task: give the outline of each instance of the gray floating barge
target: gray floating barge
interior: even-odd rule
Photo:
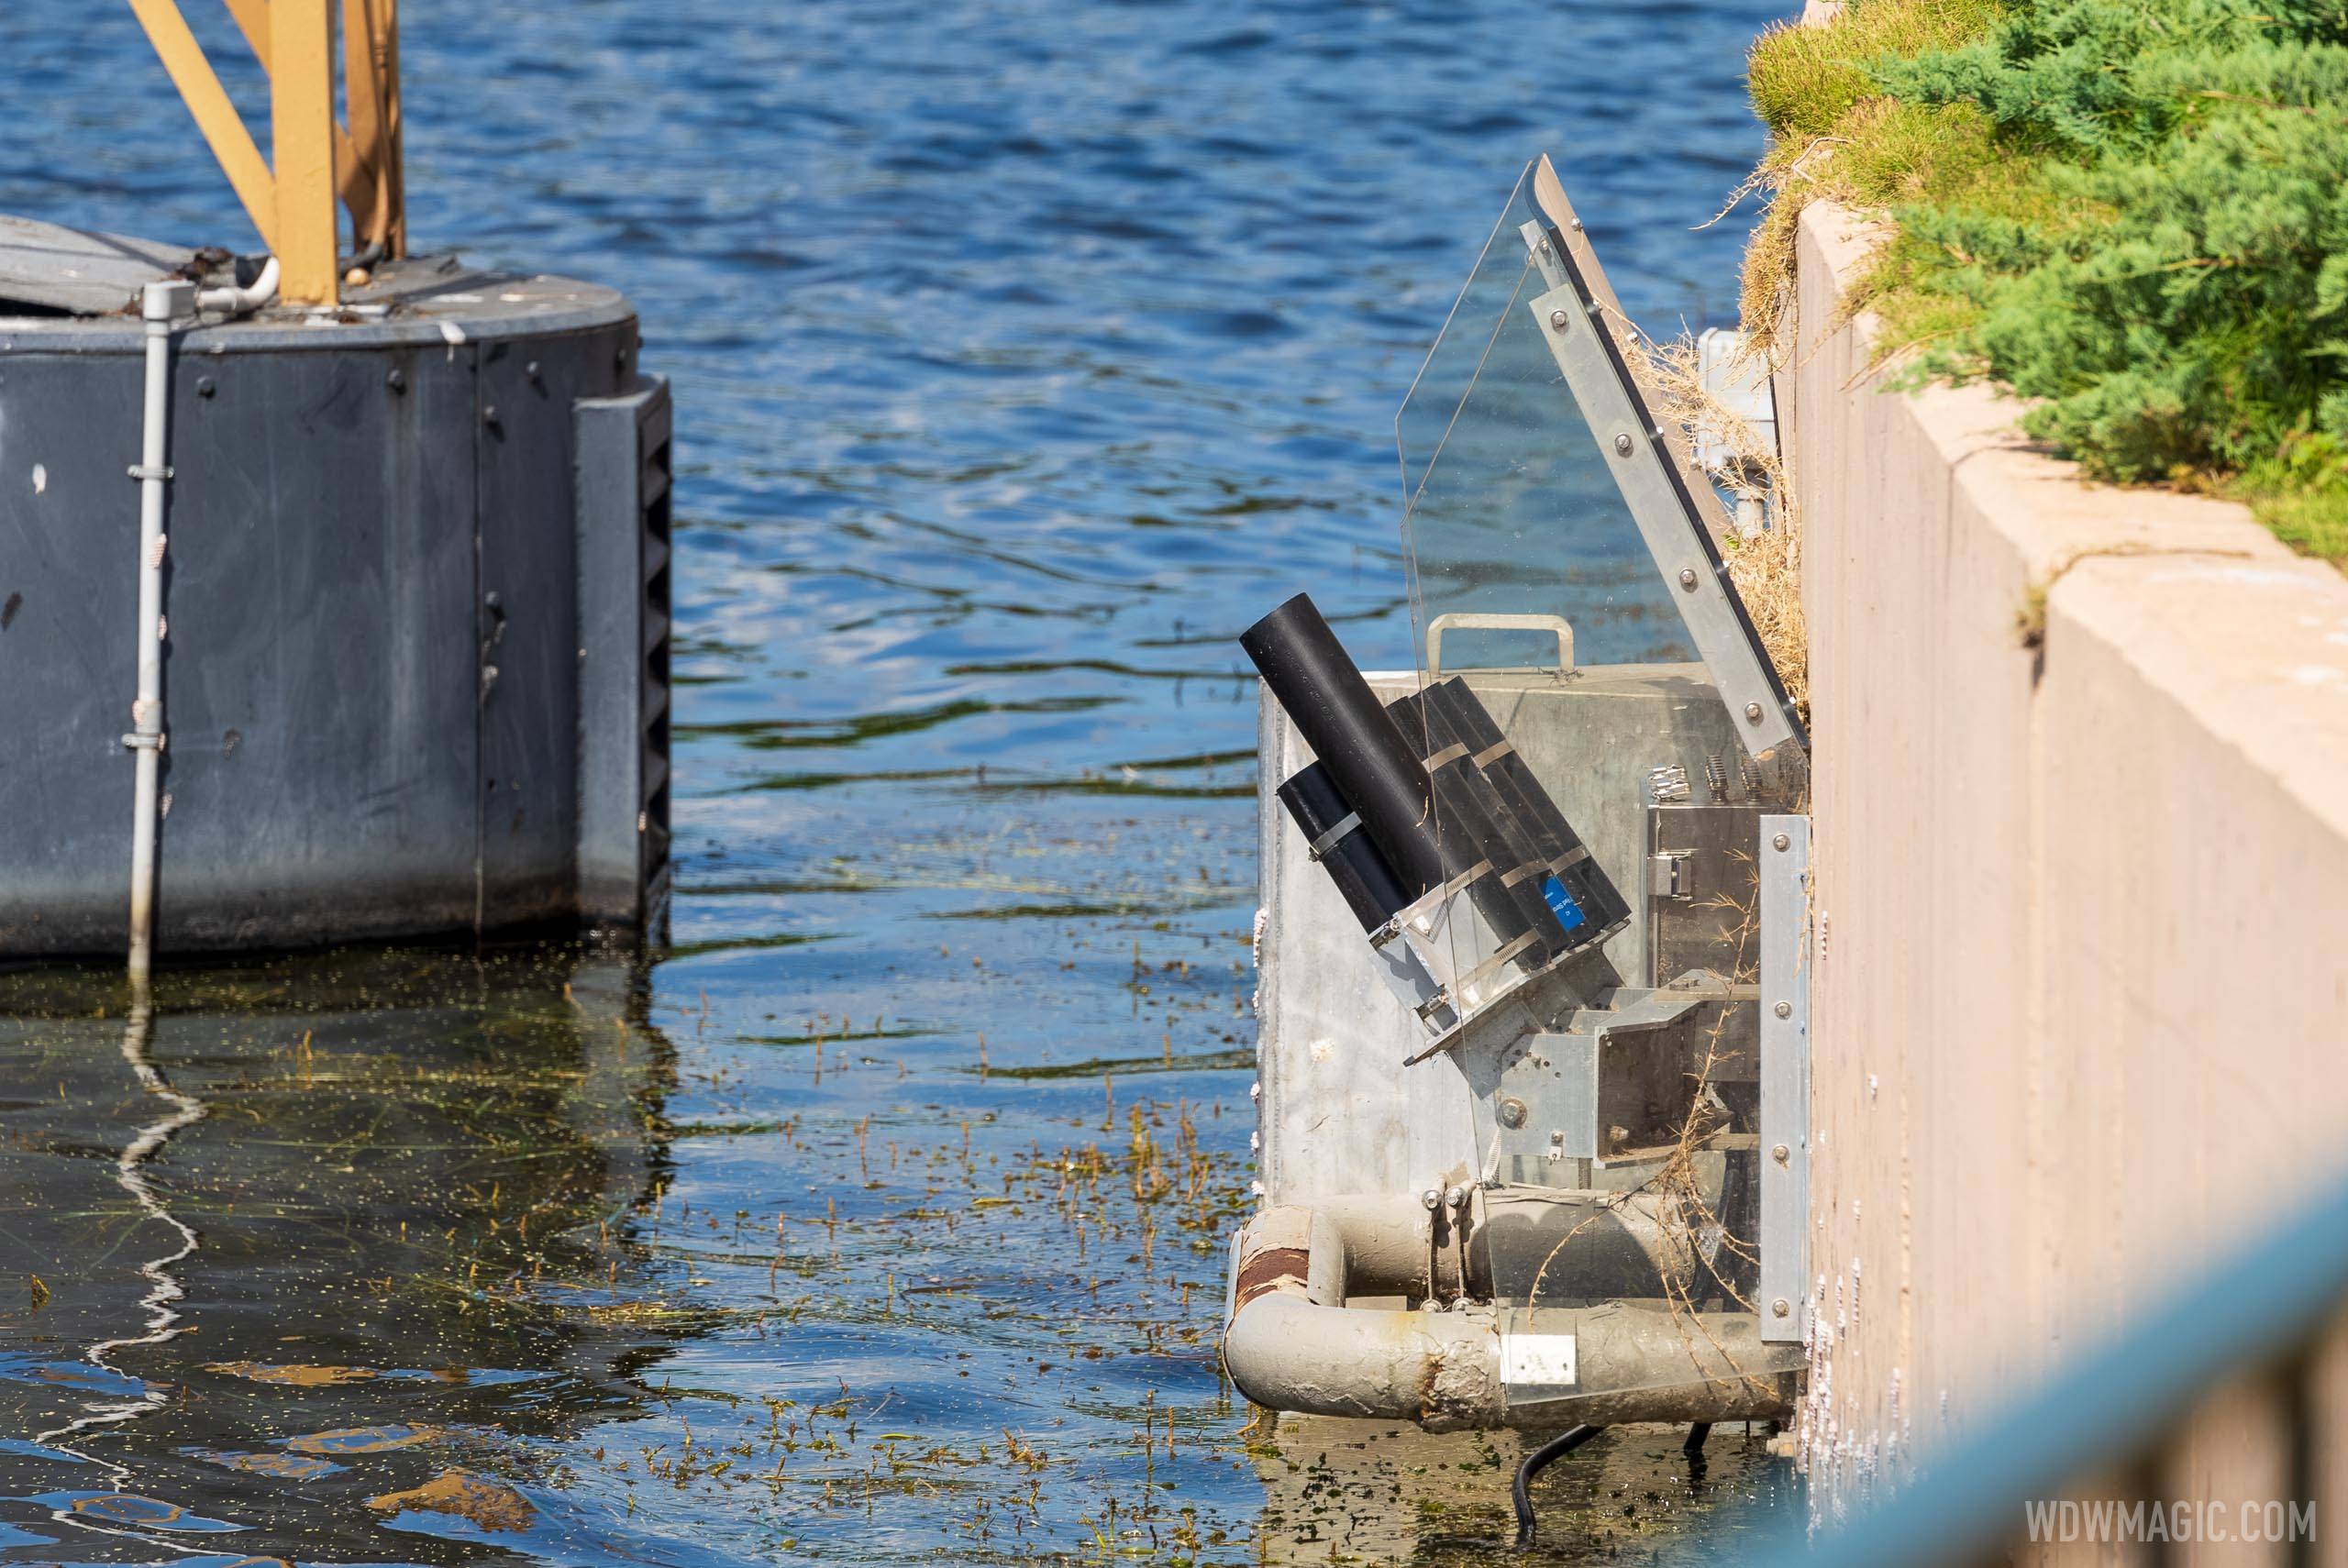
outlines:
[[[156,949],[163,955],[590,925],[640,930],[659,919],[667,869],[670,414],[665,381],[639,372],[637,316],[616,291],[554,277],[512,275],[429,256],[388,263],[331,311],[266,309],[240,319],[193,318],[171,336],[162,635],[167,707],[157,845]],[[227,277],[225,258],[0,219],[0,957],[121,954],[127,935],[141,577],[142,285],[165,275]]]

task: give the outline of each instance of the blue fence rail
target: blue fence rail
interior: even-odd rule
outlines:
[[[2120,1503],[2239,1505],[2253,1498],[2198,1498],[2176,1485],[2176,1461],[2193,1439],[2192,1418],[2214,1397],[2232,1387],[2271,1403],[2281,1426],[2283,1460],[2274,1503],[2284,1505],[2285,1538],[2257,1560],[2298,1563],[2342,1561],[2348,1551],[2348,1519],[2320,1520],[2288,1512],[2294,1505],[2311,1507],[2323,1488],[2316,1469],[2320,1419],[2337,1434],[2348,1411],[2326,1411],[2315,1387],[2319,1353],[2348,1306],[2348,1184],[2344,1184],[2223,1257],[2108,1341],[1944,1450],[1924,1457],[1917,1480],[1870,1503],[1851,1519],[1811,1539],[1787,1541],[1762,1560],[1814,1568],[1917,1568],[2000,1562],[2031,1540],[2033,1512],[2045,1529],[2048,1507],[2099,1478],[2121,1487]],[[2174,1527],[2127,1528],[2143,1559],[2158,1562]],[[2333,1540],[2297,1529],[2300,1518],[2331,1528]],[[2101,1516],[2104,1534],[2126,1517]]]

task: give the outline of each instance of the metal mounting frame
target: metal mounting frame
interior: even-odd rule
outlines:
[[[1758,872],[1761,1017],[1759,1022],[1760,1086],[1759,1313],[1764,1342],[1800,1341],[1806,1335],[1809,1303],[1810,1020],[1811,1016],[1810,819],[1807,815],[1765,814],[1759,818]]]
[[[1788,742],[1807,749],[1807,734],[1729,578],[1714,537],[1727,524],[1709,482],[1655,419],[1615,335],[1615,323],[1625,319],[1546,157],[1534,171],[1534,198],[1545,221],[1527,221],[1519,229],[1532,261],[1549,288],[1529,306],[1660,574],[1750,753],[1756,758]]]

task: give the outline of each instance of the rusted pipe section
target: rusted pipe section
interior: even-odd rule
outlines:
[[[1477,1303],[1434,1311],[1349,1306],[1347,1296],[1396,1294],[1407,1268],[1424,1275],[1428,1212],[1419,1209],[1416,1264],[1411,1263],[1409,1207],[1398,1199],[1368,1198],[1264,1210],[1237,1237],[1232,1309],[1222,1349],[1234,1385],[1257,1405],[1303,1414],[1411,1420],[1431,1430],[1773,1419],[1790,1413],[1800,1348],[1764,1345],[1751,1313],[1694,1313],[1662,1300],[1616,1300],[1586,1307],[1529,1309]],[[1358,1278],[1350,1264],[1357,1254],[1368,1267]]]

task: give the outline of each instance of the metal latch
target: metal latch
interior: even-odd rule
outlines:
[[[1690,855],[1683,850],[1654,853],[1649,858],[1649,890],[1654,897],[1682,900],[1690,897],[1689,870],[1687,865]]]

